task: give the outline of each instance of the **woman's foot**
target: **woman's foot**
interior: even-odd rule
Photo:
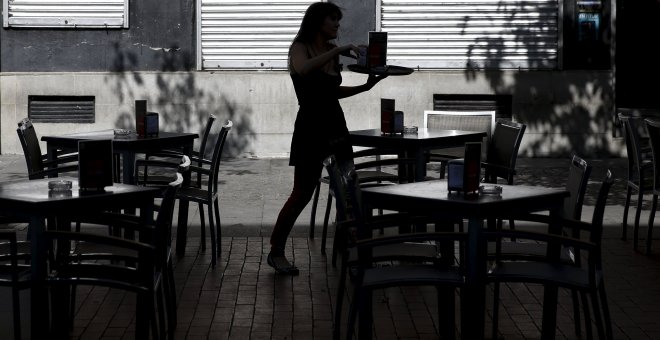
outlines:
[[[276,270],[277,273],[288,275],[298,275],[299,271],[297,267],[289,262],[284,255],[274,255],[272,251],[267,258],[267,263]]]

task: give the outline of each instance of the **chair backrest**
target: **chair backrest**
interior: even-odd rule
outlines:
[[[212,154],[208,186],[208,190],[213,193],[218,193],[217,185],[218,187],[218,173],[222,154],[228,133],[229,133],[233,126],[233,122],[231,120],[227,120],[226,124],[222,127],[220,131],[214,147],[213,156]]]
[[[526,128],[525,124],[507,121],[508,122],[498,121],[495,125],[494,131],[489,146],[486,161],[491,166],[487,167],[485,173],[486,181],[495,183],[498,177],[506,179],[508,184],[513,184],[513,177],[515,170],[519,148]]]
[[[606,207],[607,200],[610,189],[613,184],[614,180],[611,171],[608,169],[602,182],[600,187],[599,192],[592,217],[590,239],[590,241],[600,246],[602,237],[603,225],[604,212]]]
[[[168,184],[163,193],[155,224],[156,230],[156,249],[157,253],[156,267],[158,268],[166,264],[169,249],[171,248],[172,230],[172,224],[175,207],[176,195],[183,182],[182,172],[189,171],[190,161],[187,156],[183,156],[182,164],[179,168],[179,171],[176,175],[176,179]]]
[[[652,156],[654,172],[654,188],[658,189],[660,185],[660,169],[658,168],[660,165],[660,121],[652,119],[645,119],[647,131],[649,135],[652,152]]]
[[[486,151],[495,126],[495,110],[481,111],[430,111],[428,110],[424,112],[424,126],[427,128],[432,128],[450,130],[477,131],[487,132],[487,136],[483,140],[482,153],[482,157],[486,157]]]
[[[214,123],[216,119],[216,116],[212,114],[211,113],[207,119],[207,122],[203,133],[198,152],[200,158],[206,158],[206,146],[210,132]]]
[[[25,156],[28,174],[43,170],[44,168],[43,160],[39,140],[33,125],[29,118],[23,118],[18,124],[17,133]]]
[[[581,218],[583,204],[587,186],[592,167],[583,159],[576,155],[574,155],[571,162],[565,188],[570,192],[570,196],[565,199],[561,212],[561,216],[567,219],[580,220]]]
[[[628,180],[638,181],[641,175],[642,163],[644,159],[642,152],[642,146],[640,130],[644,128],[645,126],[642,121],[641,117],[628,116],[619,113],[619,118],[623,125],[629,164],[628,169]]]
[[[359,182],[355,166],[352,160],[345,160],[340,163],[334,156],[330,156],[323,162],[328,173],[330,190],[332,190],[335,198],[338,222],[350,220],[360,220],[362,215],[361,198],[361,194]]]

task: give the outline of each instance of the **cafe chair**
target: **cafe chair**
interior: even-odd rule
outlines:
[[[558,213],[563,220],[581,220],[583,204],[592,167],[583,159],[578,156],[574,155],[569,166],[565,187],[569,194]],[[489,259],[494,260],[505,258],[510,261],[514,260],[525,261],[545,258],[547,251],[546,245],[542,243],[521,241],[514,239],[505,240],[499,239],[496,243],[489,243]],[[580,323],[579,299],[577,290],[572,290],[572,296],[575,325],[575,333],[579,336],[581,332]],[[545,224],[550,224],[548,215],[532,214],[527,214],[515,218],[514,220]],[[565,263],[574,263],[579,262],[571,248],[564,248],[560,253],[560,260]],[[571,232],[573,237],[579,237],[578,230],[563,230],[563,234]],[[496,299],[499,292],[499,282],[494,283]],[[498,231],[502,228],[498,225]]]
[[[78,158],[77,153],[58,153],[57,160],[49,160],[47,154],[42,154],[38,138],[34,126],[29,118],[24,118],[18,124],[17,132],[25,157],[29,179],[39,179],[49,177],[57,177],[58,174],[66,172],[74,172],[78,170],[77,162]]]
[[[653,195],[649,218],[646,245],[646,254],[650,256],[653,238],[652,236],[654,224],[654,220],[658,201],[658,195],[660,195],[660,121],[653,119],[645,119],[647,130],[650,138],[652,153],[652,160],[654,176],[652,193]]]
[[[438,319],[441,325],[440,334],[447,339],[453,339],[455,330],[455,289],[463,286],[465,282],[465,269],[462,262],[457,262],[452,251],[448,258],[432,261],[409,263],[405,256],[398,257],[390,257],[391,262],[386,265],[378,265],[383,259],[375,258],[376,249],[389,246],[402,245],[409,243],[419,244],[424,242],[433,244],[448,243],[455,248],[463,248],[456,245],[465,244],[467,240],[467,234],[459,232],[442,232],[399,234],[399,235],[360,239],[352,236],[350,247],[355,249],[358,257],[356,266],[357,274],[354,283],[354,290],[348,317],[346,339],[352,339],[358,312],[366,307],[371,311],[372,294],[374,290],[392,287],[419,286],[436,286],[438,297]],[[358,222],[354,220],[342,222],[349,235],[360,235],[359,229],[365,227]],[[372,326],[372,316],[361,312],[359,318],[367,318],[360,321],[360,329],[370,331]]]
[[[504,179],[508,185],[512,185],[514,181],[514,176],[516,173],[516,164],[519,150],[526,127],[525,124],[509,121],[498,121],[495,125],[493,134],[489,144],[486,159],[481,165],[484,170],[484,182],[489,183],[497,183],[498,178]]]
[[[0,230],[0,286],[11,288],[14,339],[21,340],[20,295],[19,297],[20,290],[30,288],[30,266],[29,262],[31,257],[30,252],[30,242],[17,241],[15,230]]]
[[[605,291],[601,252],[601,241],[603,229],[603,217],[608,194],[613,182],[612,174],[608,169],[600,188],[591,223],[564,217],[560,222],[563,229],[572,232],[561,234],[553,234],[542,232],[514,230],[486,230],[483,234],[488,243],[496,243],[506,239],[526,240],[530,243],[537,243],[555,247],[561,252],[570,248],[574,261],[564,261],[556,256],[530,257],[525,261],[519,261],[518,257],[511,260],[502,255],[495,260],[487,275],[488,281],[496,284],[494,291],[493,322],[493,338],[496,339],[498,334],[499,302],[499,284],[513,282],[555,285],[582,293],[582,302],[587,332],[587,338],[591,338],[591,319],[588,308],[590,299],[599,338],[612,339],[611,321]],[[581,236],[588,233],[587,238]]]
[[[206,157],[207,149],[207,143],[214,123],[216,119],[216,115],[210,114],[207,120],[202,136],[198,150],[193,150],[190,156],[191,161],[195,162],[197,166],[201,167],[205,164],[210,164],[210,160]],[[166,167],[171,167],[164,163],[173,158],[172,162],[174,167],[178,166],[178,162],[184,154],[181,149],[166,149],[158,152],[145,154],[144,160],[149,162],[154,157],[164,162],[156,165],[157,168]],[[148,168],[151,163],[142,160],[137,160],[145,168],[141,175],[139,172],[136,176],[140,182],[145,183],[166,184],[171,181],[171,176],[149,173]],[[200,189],[202,185],[202,178],[201,173],[198,173],[195,179],[194,185]]]
[[[626,200],[624,207],[621,239],[627,240],[628,215],[631,197],[633,191],[637,192],[637,202],[635,218],[633,229],[633,248],[637,250],[638,242],[639,226],[644,195],[652,193],[654,185],[653,180],[654,176],[653,163],[650,146],[645,142],[642,133],[646,126],[640,117],[627,116],[620,113],[618,116],[623,128],[626,146],[628,162],[628,168]]]
[[[449,130],[478,131],[486,132],[488,137],[484,137],[482,145],[482,153],[485,157],[485,152],[488,148],[488,144],[491,138],[495,125],[495,111],[490,110],[488,111],[424,111],[424,127],[431,128]],[[431,150],[427,153],[427,162],[440,162],[439,178],[443,179],[445,175],[448,160],[463,158],[464,154],[464,147],[455,147]]]
[[[407,164],[412,164],[412,160],[399,158],[396,150],[392,150],[376,148],[371,148],[353,152],[353,160],[357,176],[361,185],[369,185],[392,184],[399,183],[405,180],[397,172],[398,168]],[[320,178],[315,190],[312,202],[309,237],[313,240],[315,232],[315,221],[321,186],[321,184],[329,184],[330,180],[329,176],[324,176]],[[332,207],[334,193],[332,190],[328,190],[326,209],[324,215],[321,249],[322,254],[325,254],[328,227],[330,215]],[[398,167],[393,171],[386,171],[388,167]],[[333,266],[336,262],[336,258],[333,256]]]
[[[347,227],[346,221],[360,221],[361,225],[360,232],[370,238],[375,231],[388,231],[393,230],[397,234],[400,227],[408,227],[413,224],[422,224],[435,223],[437,219],[413,216],[405,213],[391,213],[373,216],[363,209],[360,196],[361,185],[357,176],[356,167],[352,161],[340,163],[331,155],[324,163],[328,176],[330,189],[335,197],[338,222],[333,253],[333,260],[337,254],[341,255],[341,266],[340,277],[337,292],[337,303],[335,309],[334,337],[339,338],[342,317],[343,299],[346,287],[346,280],[351,268],[358,264],[357,248],[349,246],[351,237],[355,236],[350,233],[356,230]],[[374,248],[373,261],[380,261],[405,260],[411,262],[438,261],[439,257],[438,248],[433,244],[425,243],[403,242]]]
[[[85,232],[73,232],[58,230],[46,231],[47,239],[52,241],[49,258],[51,263],[51,271],[47,281],[54,286],[71,286],[71,294],[67,303],[70,309],[70,322],[75,314],[75,288],[79,285],[103,286],[136,292],[139,296],[137,313],[147,317],[154,338],[173,337],[176,324],[176,299],[174,283],[171,245],[172,223],[176,194],[183,182],[182,173],[176,173],[176,179],[167,186],[163,193],[154,225],[145,225],[138,216],[108,212],[92,215],[81,214],[74,218],[85,223],[99,225],[111,225],[113,229],[138,235],[137,240]],[[69,250],[69,244],[73,244],[73,249]]]
[[[217,258],[220,254],[221,238],[221,227],[219,207],[218,175],[222,154],[225,144],[226,139],[233,126],[232,120],[227,120],[226,124],[220,129],[219,134],[214,146],[211,159],[202,161],[202,166],[197,166],[191,165],[190,170],[192,174],[197,174],[206,179],[206,186],[199,187],[195,184],[184,184],[178,192],[176,198],[181,201],[195,202],[199,204],[199,208],[201,220],[201,246],[203,252],[206,248],[206,243],[204,213],[204,205],[208,206],[208,210],[209,230],[211,238],[212,262],[212,266],[216,266]],[[186,226],[178,225],[183,231],[187,230]]]

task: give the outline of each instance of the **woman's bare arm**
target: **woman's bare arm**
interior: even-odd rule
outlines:
[[[357,47],[351,44],[335,47],[326,52],[314,57],[309,58],[305,44],[296,42],[292,45],[290,53],[292,71],[303,76],[315,70],[321,69],[326,64],[343,52],[349,50],[358,51]]]
[[[361,85],[355,86],[340,86],[338,93],[338,98],[344,98],[352,96],[369,90],[375,86],[379,82],[388,76],[381,76],[369,75],[366,83]]]

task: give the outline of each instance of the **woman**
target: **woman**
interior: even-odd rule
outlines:
[[[352,148],[348,140],[348,131],[339,99],[351,96],[369,90],[385,77],[369,76],[365,84],[358,86],[340,86],[342,79],[340,74],[339,55],[351,56],[351,51],[357,54],[359,49],[353,44],[337,46],[330,41],[336,38],[342,13],[337,5],[326,2],[320,2],[310,5],[304,16],[298,33],[290,47],[288,65],[299,105],[291,146],[290,165],[294,167],[294,183],[292,193],[280,212],[271,237],[271,250],[266,261],[279,273],[297,275],[299,270],[284,257],[284,250],[288,236],[297,218],[308,203],[312,196],[322,172],[324,158],[333,154],[339,159],[352,158]]]

